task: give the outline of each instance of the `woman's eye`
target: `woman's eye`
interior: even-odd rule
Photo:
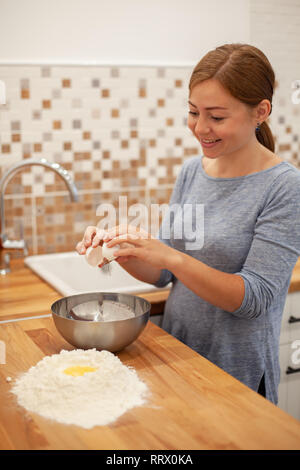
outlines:
[[[195,116],[198,114],[195,112],[189,111],[189,114]]]
[[[212,119],[217,120],[215,121],[220,121],[224,119],[223,117],[213,117],[212,115]]]

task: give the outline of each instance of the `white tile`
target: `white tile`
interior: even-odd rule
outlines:
[[[34,177],[32,173],[31,172],[29,173],[22,173],[21,176],[22,185],[25,186],[32,186],[34,181]]]
[[[101,181],[101,189],[104,191],[108,191],[112,189],[113,189],[113,181],[111,179],[107,179],[103,178]]]

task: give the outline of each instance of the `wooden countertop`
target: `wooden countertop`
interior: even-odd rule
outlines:
[[[4,276],[0,276],[0,322],[30,316],[34,317],[51,313],[51,304],[63,296],[53,288],[46,282],[24,265],[23,260],[12,260],[12,271]],[[152,303],[152,313],[160,313],[163,309],[163,305],[169,294],[169,290],[160,290],[156,292],[146,293],[139,293],[138,295],[146,299]]]
[[[50,313],[50,307],[53,302],[61,297],[61,294],[56,291],[27,267],[24,265],[23,260],[12,260],[12,272],[4,276],[0,276],[0,321],[4,321],[21,318],[25,316],[38,316]],[[138,294],[151,302],[153,306],[152,313],[158,313],[162,311],[163,305],[169,294],[169,290],[160,290],[160,291],[149,293],[142,293]],[[290,285],[289,292],[293,292],[300,291],[300,258],[294,269]]]
[[[124,364],[135,368],[140,378],[147,384],[150,391],[149,401],[145,406],[133,408],[109,426],[98,426],[88,430],[75,426],[68,426],[43,418],[36,414],[28,412],[17,404],[15,396],[10,393],[10,388],[18,374],[26,371],[45,356],[58,353],[63,349],[69,350],[73,349],[57,332],[52,317],[20,320],[0,324],[0,339],[6,343],[6,364],[0,366],[0,449],[33,449],[38,450],[83,449],[129,450],[152,449],[158,450],[187,449],[219,450],[226,449],[300,449],[300,422],[291,417],[271,403],[150,322],[137,340],[117,355]],[[5,379],[9,376],[13,379],[9,384]]]
[[[300,258],[299,258],[294,268],[293,273],[291,279],[289,290],[289,293],[293,292],[300,291]]]
[[[125,364],[135,367],[139,375],[148,385],[152,395],[149,406],[133,409],[110,426],[98,427],[88,430],[74,426],[65,426],[28,413],[16,404],[14,397],[9,392],[11,385],[5,381],[7,376],[14,378],[34,365],[45,356],[57,353],[64,349],[73,349],[58,333],[50,315],[50,305],[62,296],[23,265],[23,261],[13,262],[13,272],[0,278],[0,339],[6,344],[6,364],[0,364],[0,449],[206,449],[300,449],[300,422],[284,412],[150,322],[138,340],[117,355]],[[142,295],[157,304],[164,301],[168,295],[168,291]],[[290,291],[300,290],[300,264],[296,265]]]

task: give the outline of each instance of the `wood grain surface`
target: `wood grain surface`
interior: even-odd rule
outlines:
[[[14,379],[34,365],[45,356],[58,353],[63,349],[69,350],[73,349],[57,332],[53,320],[49,317],[9,322],[0,324],[0,339],[6,343],[6,364],[0,365],[0,449],[116,449],[120,450],[163,449],[300,449],[300,423],[269,402],[150,322],[138,340],[117,355],[123,363],[135,368],[141,380],[145,381],[150,391],[149,401],[145,406],[133,408],[109,426],[98,426],[88,430],[79,427],[61,424],[28,412],[18,405],[15,397],[10,391]],[[13,379],[10,384],[5,380],[9,376]]]
[[[0,449],[213,449],[300,449],[300,423],[150,322],[138,340],[117,355],[125,364],[135,367],[141,379],[147,383],[151,393],[151,398],[147,406],[136,408],[128,412],[111,425],[87,430],[74,426],[66,426],[27,412],[17,404],[14,396],[9,392],[12,384],[5,381],[8,376],[15,378],[47,355],[59,353],[63,349],[74,349],[58,334],[50,314],[50,305],[62,296],[25,266],[21,260],[15,260],[12,273],[0,277],[0,339],[6,345],[6,364],[0,364]],[[168,295],[168,290],[142,295],[152,302],[154,307],[162,306]],[[300,291],[300,263],[298,262],[293,273],[290,292]]]

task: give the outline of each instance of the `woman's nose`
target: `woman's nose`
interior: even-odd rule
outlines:
[[[194,131],[197,136],[202,136],[208,134],[210,130],[208,125],[206,121],[202,118],[200,116],[197,120],[196,125],[195,123]]]

